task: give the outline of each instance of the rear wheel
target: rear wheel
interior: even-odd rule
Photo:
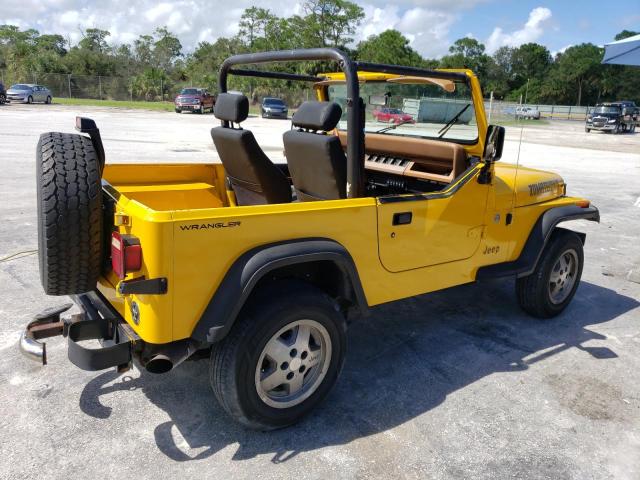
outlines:
[[[528,313],[535,317],[544,319],[551,318],[561,313],[571,301],[578,287],[582,273],[584,258],[582,241],[576,233],[568,230],[556,229],[544,250],[536,268],[533,273],[528,276],[516,279],[516,292],[520,306]]]
[[[335,383],[342,368],[346,346],[346,324],[334,301],[323,292],[312,286],[300,282],[286,281],[267,287],[244,309],[229,335],[212,349],[210,379],[214,393],[225,411],[242,424],[254,429],[269,430],[284,427],[296,422],[318,405],[327,395]],[[286,298],[280,292],[286,292]]]
[[[177,108],[175,108],[175,112],[177,113],[181,113],[182,111],[181,109]]]
[[[52,103],[52,99],[51,96],[47,96],[46,100],[45,101],[46,104],[50,104]]]
[[[585,127],[585,131],[586,133],[590,133],[591,129],[587,127]]]

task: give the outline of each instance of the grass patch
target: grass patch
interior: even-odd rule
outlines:
[[[126,101],[110,100],[63,98],[58,97],[54,99],[54,104],[67,105],[92,106],[113,107],[132,109],[139,109],[159,111],[174,111],[174,106],[173,102],[157,102],[135,101]]]

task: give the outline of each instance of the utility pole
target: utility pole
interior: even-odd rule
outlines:
[[[525,105],[527,104],[527,100],[528,94],[529,83],[530,79],[528,77],[527,81],[525,95],[525,102],[524,100]]]
[[[71,81],[70,83],[71,78],[71,74],[68,74],[68,97],[70,100],[71,96]]]
[[[491,121],[491,117],[492,113],[494,96],[494,92],[492,90],[490,93],[489,108],[488,123],[492,122]]]

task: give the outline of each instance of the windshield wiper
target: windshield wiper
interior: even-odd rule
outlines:
[[[406,120],[398,123],[391,126],[385,127],[379,130],[374,132],[375,133],[384,133],[390,130],[397,128],[397,127],[408,123],[412,123],[414,119],[409,119],[411,120]]]
[[[442,138],[448,131],[457,121],[462,114],[471,106],[471,103],[468,103],[445,125],[438,131],[439,136],[438,137],[438,138]]]

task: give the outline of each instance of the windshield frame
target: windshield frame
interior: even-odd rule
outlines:
[[[203,94],[203,90],[195,87],[186,87],[182,89],[181,90],[179,94],[180,95],[201,95]],[[195,92],[196,93],[186,92],[188,90],[194,90]]]
[[[621,114],[622,110],[623,109],[619,106],[615,105],[603,105],[594,107],[593,114],[595,115],[604,114],[617,114],[617,115]],[[603,111],[597,111],[599,110],[605,110]]]
[[[476,101],[470,79],[468,76],[458,71],[435,70],[420,75],[412,74],[412,76],[428,78],[433,76],[432,73],[436,72],[442,74],[435,78],[449,79],[456,83],[461,83],[465,85],[468,90],[469,97],[464,105],[469,104],[473,109],[473,117],[475,121],[476,135],[474,139],[467,139],[439,137],[437,133],[435,136],[429,136],[405,133],[394,136],[452,143],[468,146],[474,146],[479,144],[481,140],[481,126],[478,120],[479,118],[476,106]],[[365,78],[359,79],[360,89],[366,88],[367,84],[388,82],[391,86],[395,83],[387,81],[395,76],[386,75],[384,79],[370,79]],[[322,94],[325,100],[332,101],[329,92],[330,82],[324,82],[328,84],[322,85]],[[365,131],[365,134],[387,134],[387,132]],[[395,107],[385,106],[376,106],[373,108],[384,109],[395,109]],[[358,70],[358,73],[379,73],[374,72]],[[335,128],[341,132],[347,130],[339,127]],[[331,84],[338,84],[334,80]],[[418,85],[418,83],[412,84],[408,85]],[[448,78],[447,74],[452,74]],[[366,123],[365,118],[362,123]],[[446,122],[441,125],[446,126]],[[403,114],[407,113],[401,110]],[[396,75],[400,77],[404,75]],[[341,81],[339,84],[345,83]]]

